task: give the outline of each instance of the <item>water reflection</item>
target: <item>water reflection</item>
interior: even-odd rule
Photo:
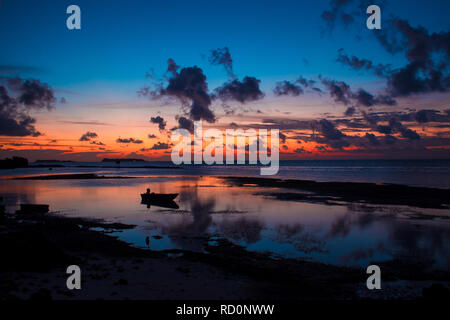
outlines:
[[[348,204],[328,205],[291,201],[282,201],[257,195],[269,191],[258,187],[230,187],[217,178],[205,177],[154,177],[139,179],[85,181],[81,180],[59,181],[0,181],[0,196],[4,197],[8,210],[12,211],[21,203],[47,203],[53,211],[68,215],[95,217],[137,225],[137,228],[117,233],[120,238],[139,246],[146,246],[145,238],[151,239],[149,246],[154,250],[177,248],[202,252],[210,237],[224,237],[251,250],[272,252],[277,255],[310,259],[329,263],[347,265],[366,265],[372,261],[400,258],[416,259],[448,270],[450,266],[450,220],[433,217],[438,215],[449,218],[450,210],[425,210],[402,207],[383,207],[366,204]],[[156,193],[178,193],[177,208],[141,204],[140,194],[148,187]]]

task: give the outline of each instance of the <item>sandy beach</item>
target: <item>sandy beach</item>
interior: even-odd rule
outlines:
[[[223,237],[212,234],[181,234],[182,241],[201,243],[203,250],[175,249],[151,250],[154,244],[161,240],[162,236],[155,235],[150,238],[150,248],[140,247],[124,241],[117,235],[138,228],[134,225],[85,217],[66,216],[57,212],[44,214],[32,213],[8,212],[1,220],[0,246],[4,256],[0,269],[1,274],[0,293],[1,300],[18,299],[93,299],[145,299],[156,300],[199,299],[204,300],[231,299],[310,300],[408,299],[447,298],[450,270],[431,268],[427,261],[419,261],[407,258],[374,262],[383,269],[383,294],[367,290],[365,284],[366,277],[365,268],[356,266],[340,266],[308,260],[284,257],[267,252],[252,251]],[[413,207],[442,208],[448,204],[448,190],[387,185],[359,184],[334,184],[254,178],[234,178],[224,178],[223,183],[251,188],[257,186],[268,192],[257,195],[283,201],[325,204],[329,206],[341,205],[345,202],[362,205],[401,204]],[[66,286],[66,267],[72,264],[80,266],[82,273],[82,290],[68,290]],[[417,201],[416,193],[432,194],[427,202]],[[431,220],[442,217],[425,214],[414,219]],[[92,176],[78,175],[79,180],[92,179]],[[65,175],[50,179],[69,179]],[[296,189],[307,193],[292,193]]]

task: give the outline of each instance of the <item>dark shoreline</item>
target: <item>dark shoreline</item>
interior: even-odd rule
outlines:
[[[75,173],[71,174],[57,174],[41,175],[29,176],[15,177],[11,179],[16,180],[72,180],[77,179],[84,180],[107,179],[134,179],[140,177],[122,176],[102,176],[92,173]]]
[[[108,234],[112,230],[118,231],[135,226],[130,225],[105,223],[100,220],[66,217],[55,214],[31,215],[26,216],[6,215],[0,224],[5,226],[7,231],[0,233],[0,247],[3,261],[0,268],[0,300],[37,298],[42,299],[184,299],[221,299],[336,300],[385,299],[383,295],[365,290],[366,272],[361,268],[342,267],[308,261],[284,258],[273,258],[270,254],[251,252],[224,239],[219,240],[216,245],[206,245],[204,253],[181,250],[155,251],[134,247]],[[409,261],[378,262],[383,271],[383,283],[406,281],[421,282],[423,288],[428,288],[430,284],[450,281],[450,272],[430,270],[426,263],[420,264]],[[71,264],[79,265],[83,272],[83,290],[68,291],[65,285],[65,268]],[[400,293],[393,293],[395,299],[403,299]],[[364,297],[357,293],[362,290],[367,291]],[[449,293],[438,289],[438,295]],[[205,245],[211,239],[204,236]],[[415,299],[422,298],[420,293]]]
[[[106,166],[84,165],[77,165],[69,166],[56,164],[50,165],[41,164],[37,165],[29,165],[28,168],[88,168],[109,169],[183,169],[183,167],[175,166],[166,166],[168,167],[160,166],[154,166],[150,165],[144,166]]]
[[[254,185],[260,187],[280,188],[303,191],[307,193],[285,193],[285,198],[282,193],[277,193],[277,197],[282,200],[312,201],[317,200],[321,197],[325,200],[391,205],[405,205],[423,208],[446,209],[450,209],[450,189],[445,189],[422,187],[416,187],[403,185],[348,182],[319,182],[307,180],[286,180],[271,178],[249,177],[221,177],[232,184],[239,186]]]

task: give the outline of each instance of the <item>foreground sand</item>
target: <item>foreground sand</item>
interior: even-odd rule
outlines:
[[[121,224],[110,224],[95,220],[62,217],[57,215],[15,214],[4,217],[1,222],[0,247],[2,253],[2,262],[0,266],[0,299],[188,299],[268,299],[283,300],[302,299],[421,298],[423,294],[433,297],[447,295],[445,288],[440,286],[424,289],[434,283],[448,283],[450,276],[448,272],[428,272],[426,266],[395,261],[383,265],[384,290],[382,294],[365,289],[366,270],[347,268],[290,259],[275,259],[266,254],[248,252],[243,248],[221,239],[215,246],[205,246],[207,252],[199,253],[177,250],[158,252],[133,247],[104,232],[135,227]],[[82,271],[82,290],[68,290],[66,286],[66,267],[72,264],[79,265]],[[106,231],[94,231],[90,228],[101,229]]]

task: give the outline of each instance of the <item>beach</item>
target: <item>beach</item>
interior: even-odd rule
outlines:
[[[315,182],[310,180],[225,176],[198,176],[178,174],[157,174],[159,169],[145,168],[147,174],[130,175],[129,168],[111,171],[98,167],[87,173],[84,168],[45,168],[39,167],[13,175],[5,174],[0,186],[7,213],[3,220],[0,241],[8,263],[2,263],[1,299],[53,298],[57,299],[341,299],[422,299],[431,296],[446,296],[450,279],[449,243],[450,237],[449,189],[354,182]],[[175,201],[178,208],[141,204],[140,195],[148,187],[155,193],[179,193]],[[366,289],[366,267],[372,263],[382,268],[383,293]],[[65,269],[72,264],[79,265],[83,273],[82,290],[68,290],[65,283],[67,276]],[[46,214],[19,214],[18,205],[27,203],[49,204],[50,212]]]

